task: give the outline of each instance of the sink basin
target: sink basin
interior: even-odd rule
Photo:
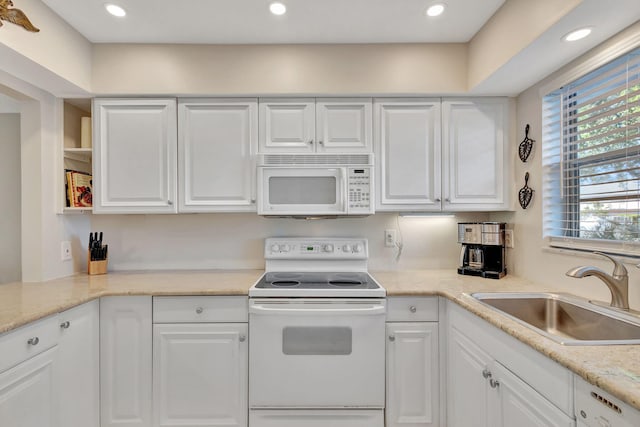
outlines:
[[[640,344],[640,317],[599,306],[579,297],[565,294],[547,293],[475,293],[470,295],[481,303],[506,315],[518,322],[557,342],[566,345],[599,345]]]

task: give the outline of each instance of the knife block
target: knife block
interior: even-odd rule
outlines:
[[[97,261],[91,261],[91,254],[89,250],[87,254],[88,272],[89,275],[96,275],[107,274],[108,259]]]

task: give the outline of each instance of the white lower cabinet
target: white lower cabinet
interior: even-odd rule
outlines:
[[[439,378],[438,297],[422,297],[393,297],[388,299],[386,365],[386,409],[385,415],[386,427],[440,427],[439,408],[440,382]]]
[[[99,383],[99,301],[95,300],[58,314],[59,331],[58,360],[55,367],[57,396],[59,403],[59,413],[60,427],[97,427],[99,423],[99,410],[100,406]]]
[[[154,297],[153,356],[153,385],[154,427],[246,427],[248,423],[248,348],[247,297],[213,297],[204,296],[200,297]]]
[[[117,297],[103,297],[100,302],[100,378],[101,400],[101,427],[151,427],[152,391],[152,298],[148,296],[119,296]]]
[[[541,427],[568,427],[575,426],[573,406],[573,377],[569,371],[464,310],[448,302],[447,307],[448,356],[447,373],[447,413],[448,427]]]
[[[56,359],[57,347],[54,347],[23,362],[11,369],[0,373],[0,426],[7,427],[57,427],[62,425],[57,423],[57,410],[56,399],[57,395],[54,386],[54,367]]]

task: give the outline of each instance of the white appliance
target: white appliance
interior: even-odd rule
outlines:
[[[257,200],[258,214],[270,216],[318,216],[369,215],[374,213],[373,162],[373,154],[262,154],[258,160],[257,175],[258,185]]]
[[[366,271],[368,248],[367,239],[271,238],[265,241],[266,272],[249,291],[250,342],[249,371],[250,427],[299,427],[383,427],[385,395],[385,340],[386,292]]]

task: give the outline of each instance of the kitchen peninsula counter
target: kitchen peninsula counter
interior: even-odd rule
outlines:
[[[549,339],[474,300],[467,294],[475,292],[535,292],[554,291],[552,287],[511,276],[498,280],[489,280],[476,277],[458,275],[455,271],[443,270],[417,270],[413,271],[371,271],[372,276],[387,290],[387,296],[441,296],[451,300],[526,344],[595,385],[635,407],[640,410],[640,345],[588,346],[564,346]],[[213,270],[209,271],[167,271],[111,272],[107,275],[89,276],[84,274],[38,283],[15,283],[0,285],[0,333],[6,332],[38,319],[60,312],[91,300],[105,296],[144,295],[247,295],[249,289],[262,274],[263,270]]]

